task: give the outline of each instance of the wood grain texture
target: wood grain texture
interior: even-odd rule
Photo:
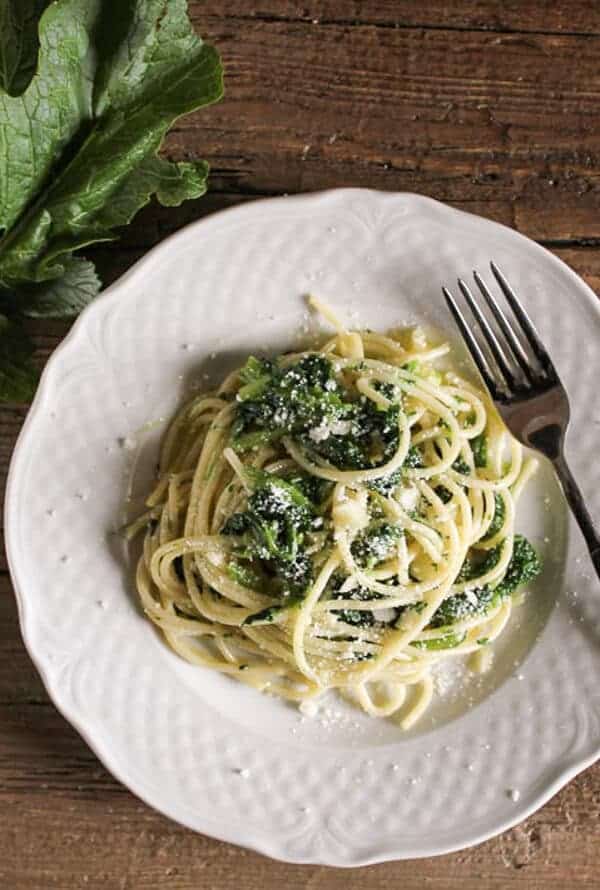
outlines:
[[[148,207],[118,242],[92,251],[105,282],[109,284],[159,240],[195,218],[261,196],[348,185],[418,191],[507,224],[547,245],[600,292],[600,4],[594,0],[274,0],[209,0],[189,4],[199,31],[219,46],[225,60],[227,95],[222,103],[184,120],[169,137],[165,151],[174,157],[208,157],[213,167],[210,196],[177,209]],[[189,832],[144,806],[108,774],[80,738],[54,709],[21,642],[14,598],[2,554],[0,574],[0,889],[103,888],[110,890],[215,890],[289,887],[293,890],[382,890],[388,888],[450,890],[552,890],[597,888],[600,864],[600,767],[588,769],[526,823],[475,849],[421,862],[387,864],[354,871],[286,866]],[[0,407],[0,471],[5,478],[11,452],[27,410],[23,406]],[[31,322],[40,368],[68,330],[65,323]]]

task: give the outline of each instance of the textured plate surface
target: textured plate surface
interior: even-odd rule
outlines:
[[[353,323],[380,329],[418,321],[454,330],[440,298],[440,285],[496,260],[525,300],[570,392],[574,421],[567,453],[595,517],[600,519],[600,463],[597,459],[600,312],[594,295],[576,275],[547,252],[511,230],[414,195],[342,190],[310,196],[262,201],[224,212],[187,228],[153,250],[85,312],[50,361],[13,456],[6,499],[7,548],[26,644],[54,701],[108,767],[141,798],[190,828],[290,861],[347,865],[437,854],[476,843],[520,821],[600,753],[600,590],[549,470],[544,467],[519,511],[519,526],[534,538],[546,555],[545,573],[499,647],[492,674],[439,698],[427,719],[410,734],[332,702],[314,719],[303,719],[289,706],[215,674],[185,664],[168,650],[136,607],[128,560],[118,536],[129,479],[138,490],[147,476],[164,423],[189,385],[215,380],[250,351],[287,349],[312,326],[301,295],[315,291]]]

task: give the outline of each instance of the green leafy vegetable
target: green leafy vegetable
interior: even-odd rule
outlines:
[[[227,573],[232,580],[241,585],[255,590],[260,589],[263,578],[260,573],[256,571],[249,566],[232,561],[227,567]]]
[[[489,585],[485,585],[470,590],[466,593],[455,594],[444,600],[435,612],[428,626],[434,628],[446,626],[469,617],[485,613],[495,602],[495,593]]]
[[[360,586],[355,587],[345,592],[340,589],[346,579],[342,573],[336,572],[331,578],[328,591],[332,599],[347,599],[361,601],[378,600],[382,598],[381,594]],[[339,610],[332,610],[332,614],[336,615],[338,620],[355,627],[372,627],[378,620],[374,611],[362,609],[343,609]]]
[[[283,369],[272,363],[250,357],[240,374],[243,385],[239,391],[236,417],[232,431],[233,446],[238,450],[245,450],[250,442],[254,442],[257,432],[261,437],[260,441],[270,440],[288,434],[298,435],[327,422],[334,422],[343,418],[351,408],[342,398],[329,360],[323,356],[311,354]]]
[[[428,627],[435,628],[450,625],[458,621],[484,613],[498,603],[500,599],[512,595],[516,590],[535,579],[542,569],[540,557],[525,537],[516,534],[514,540],[513,552],[503,579],[494,588],[489,584],[474,587],[465,592],[452,595],[443,601],[433,615]],[[484,558],[477,563],[468,557],[458,577],[462,580],[470,580],[482,575],[491,569],[497,562],[500,556],[501,545],[487,552]]]
[[[476,551],[471,551],[467,556],[464,561],[456,581],[461,583],[475,580],[493,569],[498,564],[504,542],[500,542],[497,546],[483,553]]]
[[[399,539],[404,534],[401,526],[388,522],[382,522],[371,527],[357,536],[352,545],[351,550],[356,561],[361,567],[370,569],[387,558],[391,555]]]
[[[297,606],[302,602],[302,597],[295,596],[287,599],[284,604],[275,605],[266,608],[249,616],[243,621],[243,625],[261,625],[275,623],[277,619],[285,615],[288,610]]]
[[[504,524],[506,513],[506,509],[504,500],[497,492],[495,495],[495,509],[493,517],[487,532],[483,540],[489,539],[496,535],[500,530]]]
[[[384,409],[365,397],[358,398],[337,381],[331,361],[326,356],[314,354],[286,366],[251,357],[240,373],[242,385],[238,391],[236,416],[232,429],[232,446],[239,451],[245,451],[288,435],[294,438],[306,449],[342,469],[361,469],[379,466],[389,460],[398,448],[398,431],[401,393],[394,385],[377,382],[373,385],[391,402]],[[392,474],[378,485],[374,483],[371,488],[388,494],[396,485],[401,475]],[[419,451],[410,454],[406,464],[422,459]]]
[[[416,360],[412,360],[402,365],[403,369],[410,373],[415,373],[418,369],[420,363]]]
[[[482,468],[487,465],[488,455],[488,443],[487,436],[482,433],[471,440],[470,444],[473,455],[475,467]]]
[[[459,645],[464,641],[466,634],[456,635],[451,633],[436,638],[424,640],[416,640],[411,645],[419,649],[434,650],[441,650],[450,648],[454,648]]]
[[[463,475],[470,475],[470,468],[466,461],[460,455],[452,465],[452,469],[459,473]]]
[[[218,53],[196,36],[188,19],[186,0],[58,0],[50,5],[36,0],[5,4],[0,15],[0,81],[8,92],[0,94],[0,307],[15,326],[24,315],[47,317],[73,316],[94,297],[100,286],[92,266],[72,253],[95,242],[111,240],[153,196],[169,207],[204,194],[208,169],[205,161],[174,163],[156,156],[166,133],[178,117],[221,98],[222,74]],[[29,355],[7,345],[8,327],[0,328],[0,377],[6,382],[0,389],[1,398],[28,398],[36,385]],[[36,38],[39,31],[39,59],[35,75]]]
[[[63,277],[22,288],[20,295],[22,301],[21,312],[28,317],[71,317],[77,315],[94,297],[100,289],[100,282],[93,263],[80,257],[73,257],[66,261]],[[20,307],[15,303],[14,307],[17,312]]]
[[[503,579],[496,588],[496,592],[502,596],[509,596],[519,588],[529,583],[539,575],[542,569],[541,559],[534,548],[524,536],[517,534],[514,538],[514,543],[512,556]]]
[[[242,584],[238,560],[245,560],[258,565],[249,567],[254,576],[258,570],[269,574],[271,591],[285,596],[304,593],[313,576],[312,562],[302,550],[306,533],[323,521],[316,514],[316,505],[306,496],[298,485],[280,477],[257,470],[249,470],[248,476],[253,488],[245,511],[233,514],[224,525],[221,533],[241,537],[240,546],[235,552],[238,562],[234,571]]]
[[[51,0],[1,0],[0,5],[0,87],[11,96],[21,95],[30,83],[36,68],[39,45],[38,34],[38,21],[41,14],[49,4]]]

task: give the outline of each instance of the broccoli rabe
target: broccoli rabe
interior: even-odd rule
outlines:
[[[469,475],[471,470],[469,466],[465,460],[460,456],[453,462],[452,467],[455,471],[463,475]]]
[[[428,626],[432,628],[449,625],[468,617],[483,614],[503,598],[511,595],[519,588],[533,580],[541,571],[541,560],[534,548],[522,535],[515,535],[512,555],[503,578],[495,587],[489,584],[474,587],[463,593],[454,594],[443,601],[434,614]],[[458,580],[470,580],[482,575],[494,567],[500,556],[501,548],[497,547],[487,553],[483,560],[476,564],[471,561],[465,570],[466,560]]]
[[[328,593],[332,599],[347,599],[363,601],[377,600],[382,598],[380,594],[360,586],[346,592],[341,591],[340,587],[344,584],[345,576],[337,571],[331,578],[328,588]],[[332,610],[332,614],[337,616],[338,620],[356,627],[371,627],[377,623],[376,613],[369,610],[347,609]]]
[[[353,408],[346,402],[334,375],[332,364],[325,356],[311,354],[283,369],[274,363],[250,357],[239,374],[243,384],[236,397],[236,414],[232,428],[232,445],[237,450],[242,451],[288,434],[298,434],[325,422],[340,420]]]
[[[488,443],[487,436],[482,433],[471,440],[470,444],[473,455],[475,467],[478,468],[483,468],[487,465],[488,455]]]
[[[497,492],[495,495],[495,511],[492,520],[484,538],[484,540],[490,539],[498,533],[504,524],[506,513],[506,509],[504,500]]]
[[[397,450],[399,441],[399,420],[401,409],[401,391],[393,384],[375,381],[372,386],[388,399],[390,404],[382,407],[367,397],[358,395],[338,382],[332,362],[324,355],[311,354],[283,368],[276,363],[251,357],[240,373],[241,386],[236,397],[236,410],[231,437],[234,449],[244,451],[270,443],[286,435],[292,436],[307,450],[341,469],[365,469],[379,466],[390,460]],[[411,449],[405,466],[422,466],[422,458],[418,450]],[[394,486],[391,480],[383,488],[389,493]]]
[[[442,485],[438,485],[435,489],[435,492],[443,503],[446,504],[452,499],[452,492]]]
[[[542,569],[542,561],[534,548],[524,536],[516,534],[514,538],[513,552],[504,577],[495,589],[495,592],[502,596],[509,596],[519,588],[535,579],[540,573]]]
[[[417,446],[411,446],[403,463],[399,469],[388,475],[368,482],[367,487],[385,496],[389,496],[400,483],[405,476],[406,469],[424,467],[423,454]]]
[[[302,596],[291,596],[286,599],[284,603],[271,606],[250,615],[241,623],[244,625],[261,625],[274,623],[281,616],[289,610],[299,605],[302,601]]]
[[[423,640],[415,640],[412,644],[415,648],[430,650],[440,650],[457,647],[459,645],[464,641],[466,634],[454,634],[450,633],[442,636],[431,639]]]
[[[352,544],[351,551],[359,567],[370,569],[387,558],[391,555],[399,539],[404,533],[400,525],[384,521],[373,526],[358,535]]]
[[[255,590],[264,588],[266,579],[264,575],[248,566],[232,560],[227,567],[227,573],[232,580],[241,585]]]
[[[374,480],[367,481],[367,487],[371,490],[377,492],[386,497],[392,494],[392,493],[402,480],[403,476],[402,468],[392,473]]]
[[[314,504],[301,490],[299,486],[285,479],[256,470],[247,470],[248,478],[254,488],[248,499],[247,509],[231,516],[224,525],[222,534],[242,537],[241,546],[234,552],[238,560],[261,560],[270,573],[274,575],[282,593],[287,594],[305,591],[312,578],[312,562],[301,550],[307,532],[313,528],[317,519]]]
[[[412,445],[409,449],[406,457],[403,463],[403,469],[407,469],[420,468],[424,466],[424,461],[422,451],[416,446]]]
[[[464,593],[455,594],[445,599],[435,612],[430,621],[428,627],[435,628],[453,624],[458,621],[486,612],[491,606],[495,599],[495,592],[488,584],[469,590],[468,594]]]
[[[466,556],[457,578],[458,583],[473,581],[491,571],[498,564],[501,554],[503,543],[502,541],[499,545],[487,551],[472,551]]]
[[[398,448],[400,404],[394,402],[388,408],[382,408],[366,397],[361,397],[358,401],[350,402],[343,419],[347,422],[347,431],[343,434],[328,435],[316,441],[310,430],[305,432],[300,438],[304,447],[314,452],[335,466],[341,469],[364,469],[380,465],[390,460]],[[375,385],[387,398],[398,398],[393,386],[385,390],[385,384]]]

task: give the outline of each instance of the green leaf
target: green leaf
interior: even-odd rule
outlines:
[[[51,0],[0,0],[0,87],[11,96],[21,95],[28,86],[35,72],[37,61],[39,44],[38,35],[38,22],[40,16]]]
[[[488,458],[488,443],[487,436],[482,433],[471,440],[471,447],[474,459],[475,467],[480,468],[486,467]]]
[[[29,289],[30,297],[22,310],[24,314],[30,317],[67,318],[75,316],[87,306],[100,290],[101,283],[96,273],[94,263],[79,257],[74,257],[69,259],[65,267],[65,272],[61,278],[34,285]]]
[[[19,325],[12,322],[4,315],[0,315],[0,400],[6,401],[23,402],[30,400],[35,390],[38,378],[38,374],[32,362],[33,346],[31,342]]]
[[[156,194],[159,201],[163,206],[178,206],[185,200],[199,197],[205,195],[209,168],[205,161],[191,162],[170,163],[162,160],[157,160],[157,167],[160,166],[155,175],[160,178],[156,188]]]
[[[179,116],[221,98],[222,74],[218,53],[196,36],[188,18],[185,0],[59,0],[48,8],[40,20],[40,69],[21,98],[0,97],[0,226],[7,231],[0,245],[0,282],[4,287],[61,277],[73,251],[90,243],[111,239],[154,194],[168,207],[204,193],[207,168],[205,164],[173,164],[155,157],[166,132]]]
[[[446,635],[425,640],[415,640],[411,645],[417,648],[433,651],[454,648],[461,644],[464,641],[466,634],[461,634],[457,635],[451,633]]]

